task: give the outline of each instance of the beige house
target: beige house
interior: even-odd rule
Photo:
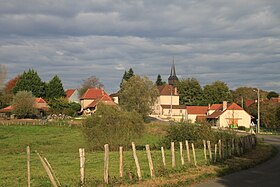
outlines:
[[[171,85],[167,84],[166,85],[158,86],[158,89],[160,94],[157,99],[153,107],[153,115],[156,117],[163,119],[169,119],[177,121],[185,120],[186,118],[186,109],[185,105],[180,105],[179,102],[179,96],[177,92],[177,88]]]
[[[83,113],[85,115],[90,115],[96,111],[98,103],[102,102],[103,103],[107,105],[116,105],[112,99],[103,89],[97,88],[89,88],[83,95],[80,100],[81,108],[80,114],[81,113]]]
[[[208,106],[188,106],[186,107],[187,111],[187,118],[189,122],[193,123],[205,121],[207,116],[208,110]]]
[[[207,116],[207,120],[212,123],[216,126],[222,128],[236,128],[240,126],[243,126],[247,128],[250,128],[251,120],[251,115],[247,113],[244,109],[235,103],[228,105],[227,102],[223,102],[223,104],[217,105],[216,103],[214,107],[211,106],[209,111],[209,115]],[[214,108],[216,109],[213,113]]]

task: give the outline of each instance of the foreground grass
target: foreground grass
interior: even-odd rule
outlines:
[[[47,158],[55,172],[62,186],[79,186],[79,158],[78,149],[82,147],[86,148],[86,186],[94,186],[103,185],[103,162],[104,152],[89,152],[80,129],[78,127],[40,126],[21,126],[15,125],[13,126],[0,126],[0,186],[24,186],[27,184],[26,167],[26,158],[25,149],[28,144],[31,148],[31,186],[52,186],[37,156],[34,151],[36,150],[43,156]],[[162,167],[161,153],[158,149],[159,142],[164,133],[164,129],[167,125],[157,124],[150,124],[146,126],[146,134],[140,139],[135,139],[134,142],[142,148],[145,144],[156,145],[152,149],[152,154],[155,171],[157,178],[150,180],[146,151],[142,150],[137,151],[138,158],[141,166],[143,181],[137,182],[136,170],[131,150],[125,150],[124,155],[124,178],[120,180],[118,171],[119,163],[119,156],[118,152],[110,152],[109,157],[109,163],[110,184],[114,186],[116,185],[155,186],[184,186],[245,168],[250,167],[263,160],[267,159],[273,150],[270,146],[261,144],[252,152],[244,155],[242,158],[235,158],[229,159],[222,164],[214,165],[210,165],[204,161],[202,150],[197,150],[197,158],[199,167],[194,167],[192,163],[188,163],[183,167],[180,163],[178,148],[176,154],[177,167],[171,169],[171,155],[170,150],[166,150],[166,155],[167,169]]]

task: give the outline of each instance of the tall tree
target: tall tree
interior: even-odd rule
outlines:
[[[16,76],[16,77],[8,81],[5,85],[3,89],[2,95],[0,97],[0,106],[1,108],[11,105],[13,100],[13,95],[12,90],[14,87],[16,83],[19,79],[19,76]]]
[[[88,90],[86,89],[93,88],[103,88],[104,86],[99,80],[96,76],[90,76],[90,77],[83,81],[83,82],[80,89],[79,90],[79,95],[81,96]]]
[[[34,108],[35,98],[32,94],[32,92],[28,91],[18,91],[14,97],[13,104],[14,109],[13,110],[14,114],[19,118],[31,117],[37,113],[36,109]]]
[[[190,105],[201,105],[202,103],[203,94],[203,90],[198,80],[194,78],[189,78],[187,79],[183,79],[178,81],[176,84],[177,89],[180,96],[180,102],[181,104]]]
[[[166,84],[166,82],[162,81],[161,75],[159,74],[158,74],[156,82],[156,85],[159,86]]]
[[[121,107],[128,111],[135,111],[140,114],[144,118],[151,113],[152,109],[151,107],[152,107],[158,95],[158,90],[152,81],[151,81],[146,77],[143,78],[137,75],[131,77],[128,81],[123,84],[122,89],[121,89],[119,94],[120,104]]]
[[[273,91],[271,91],[267,94],[267,98],[270,99],[275,97],[279,97],[279,94]]]
[[[123,83],[127,81],[132,77],[134,76],[134,72],[132,68],[130,68],[127,72],[125,69],[125,71],[122,78],[120,85],[120,88],[122,88]]]
[[[56,98],[64,97],[65,95],[64,89],[62,83],[60,79],[56,74],[50,81],[47,85],[46,94],[47,98],[51,99]]]
[[[204,88],[203,94],[204,98],[204,104],[209,104],[220,103],[224,101],[232,101],[232,95],[227,84],[221,81],[216,81],[209,85],[205,85]]]
[[[46,94],[46,84],[42,81],[37,72],[30,68],[28,72],[24,72],[20,77],[15,86],[13,89],[13,93],[15,94],[19,91],[31,91],[34,96],[36,97],[40,97],[45,98]]]

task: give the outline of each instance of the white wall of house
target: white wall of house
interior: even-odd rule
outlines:
[[[78,90],[75,90],[71,96],[69,98],[69,102],[81,103],[80,102],[80,100]]]
[[[83,109],[88,108],[86,107],[94,101],[95,100],[91,99],[82,99],[80,105],[81,103],[81,108]]]
[[[157,115],[164,115],[163,111],[162,113],[162,109],[161,105],[171,105],[171,99],[172,101],[172,105],[179,105],[179,97],[178,95],[172,96],[172,100],[171,97],[171,95],[162,95],[158,97],[153,107],[154,113]]]
[[[195,123],[196,121],[197,114],[188,114],[188,121],[192,123]]]
[[[246,128],[250,128],[251,121],[251,117],[246,111],[242,110],[227,110],[222,114],[217,122],[217,126],[220,127],[229,127],[230,121],[234,119],[237,121],[238,126],[245,126]]]

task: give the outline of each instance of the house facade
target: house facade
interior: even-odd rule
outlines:
[[[250,128],[251,122],[251,115],[247,113],[244,109],[235,103],[229,104],[227,102],[223,102],[223,104],[215,105],[209,112],[207,117],[207,121],[220,128],[236,128],[240,126],[243,126],[247,128]],[[213,111],[213,109],[214,108],[217,110]]]
[[[207,106],[187,106],[186,108],[187,112],[187,116],[188,122],[193,123],[206,121],[206,119],[208,112],[209,107]]]

